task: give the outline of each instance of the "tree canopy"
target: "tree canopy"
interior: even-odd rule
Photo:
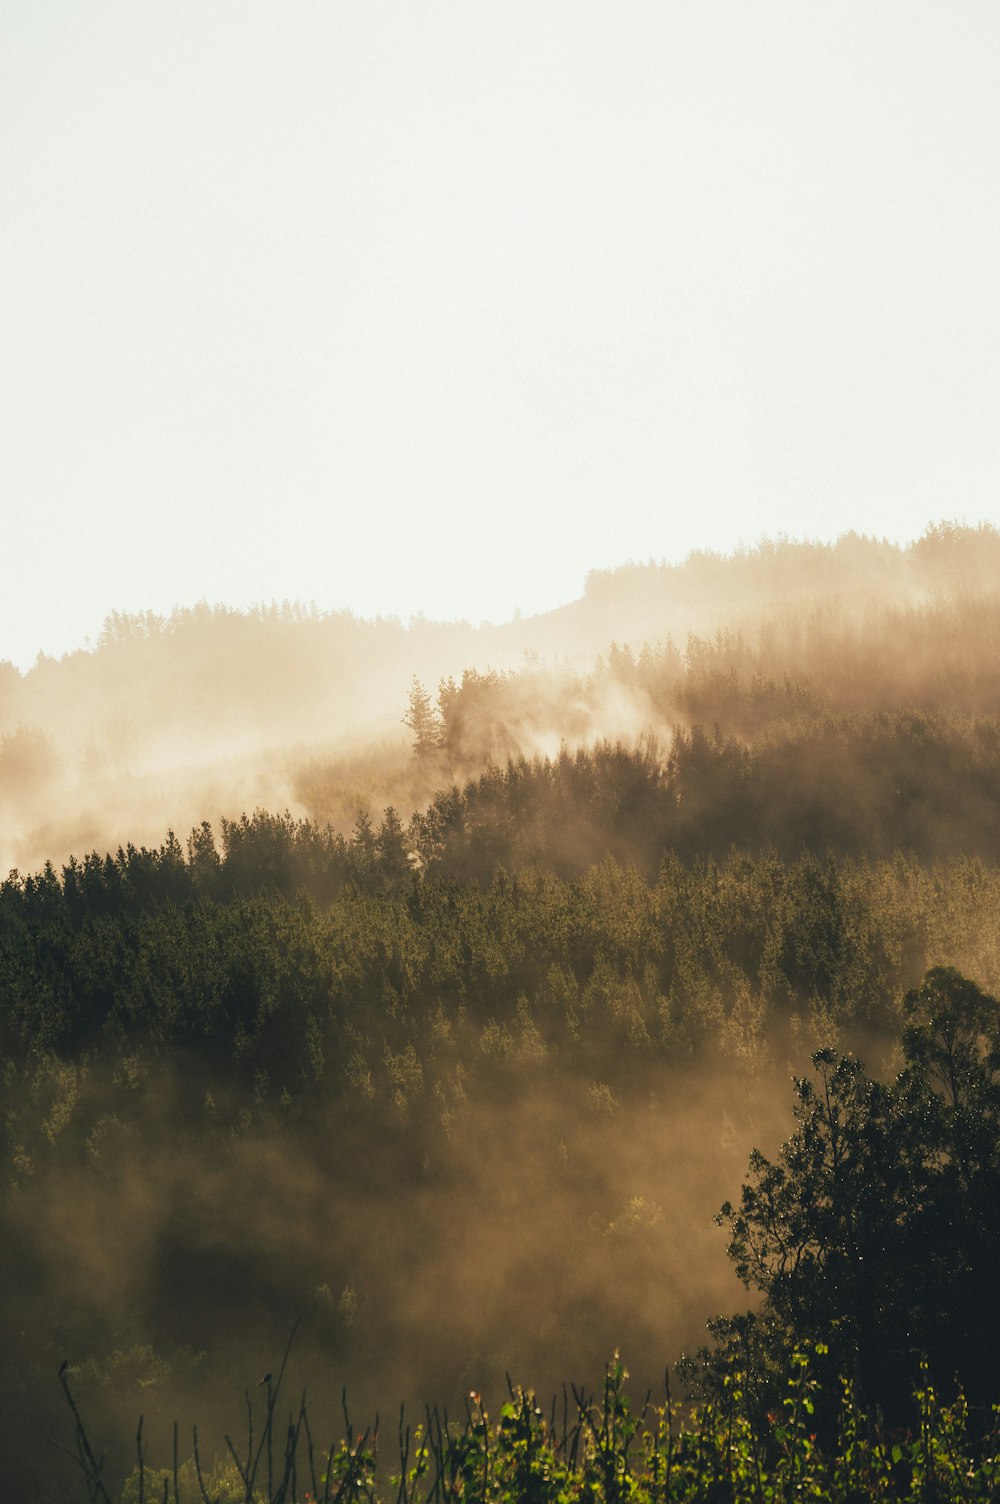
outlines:
[[[813,1076],[795,1080],[794,1131],[773,1161],[754,1150],[738,1206],[725,1203],[717,1219],[730,1229],[729,1253],[744,1284],[764,1297],[755,1316],[715,1324],[732,1360],[751,1351],[762,1369],[803,1341],[827,1341],[841,1371],[852,1375],[869,1402],[892,1414],[905,1408],[922,1358],[943,1378],[957,1377],[972,1398],[986,1404],[1000,1389],[1000,1291],[996,1279],[996,1253],[1000,1243],[1000,1004],[953,968],[933,968],[905,999],[904,1068],[891,1083],[873,1079],[859,1060],[825,1048],[812,1056]]]

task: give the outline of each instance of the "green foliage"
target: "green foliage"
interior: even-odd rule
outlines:
[[[786,1504],[805,1499],[821,1504],[936,1504],[996,1498],[999,1437],[995,1419],[976,1439],[969,1434],[968,1406],[960,1393],[951,1404],[942,1404],[923,1365],[908,1407],[909,1427],[886,1434],[858,1404],[851,1380],[840,1378],[836,1430],[827,1444],[817,1434],[816,1417],[825,1397],[811,1360],[827,1357],[822,1342],[813,1353],[797,1349],[790,1357],[782,1396],[773,1411],[760,1419],[748,1408],[739,1371],[732,1374],[717,1399],[696,1407],[646,1401],[634,1411],[626,1389],[627,1372],[617,1355],[608,1365],[599,1399],[576,1388],[546,1415],[533,1392],[513,1385],[493,1422],[478,1391],[469,1394],[464,1421],[456,1423],[429,1407],[422,1422],[411,1428],[401,1407],[396,1436],[383,1436],[377,1421],[357,1437],[345,1410],[346,1434],[321,1452],[315,1446],[305,1394],[285,1422],[279,1419],[280,1373],[256,1408],[247,1400],[248,1435],[242,1452],[227,1435],[228,1460],[203,1465],[195,1427],[193,1456],[180,1454],[175,1426],[172,1462],[158,1466],[147,1461],[141,1420],[137,1437],[138,1462],[117,1499],[119,1504],[161,1499],[179,1504],[391,1504],[676,1504]],[[98,1461],[68,1386],[86,1497],[112,1502]]]
[[[936,968],[906,998],[905,1068],[892,1084],[869,1079],[860,1062],[826,1049],[813,1055],[814,1078],[796,1080],[795,1130],[773,1163],[755,1149],[738,1208],[725,1203],[718,1220],[729,1225],[731,1258],[743,1283],[765,1297],[756,1330],[780,1348],[827,1334],[839,1368],[851,1374],[865,1398],[891,1416],[899,1413],[913,1381],[916,1357],[927,1354],[934,1368],[957,1375],[978,1403],[987,1403],[1000,1388],[1000,1308],[993,1271],[1000,1240],[1000,1054],[997,1050],[1000,1004],[952,968]],[[735,1331],[719,1329],[731,1344]]]

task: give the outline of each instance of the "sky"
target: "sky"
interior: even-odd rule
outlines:
[[[580,594],[588,569],[782,536],[832,538],[849,528],[905,541],[939,518],[1000,523],[1000,6],[903,0],[726,0],[215,0],[5,0],[0,35],[0,655],[22,665],[94,642],[109,611],[294,599],[360,614],[502,620],[551,608]]]

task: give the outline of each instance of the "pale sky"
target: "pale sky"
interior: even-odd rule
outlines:
[[[543,610],[579,595],[588,568],[754,542],[762,536],[832,537],[849,528],[906,540],[940,517],[1000,522],[1000,5],[869,0],[559,0],[5,0],[0,30],[0,655],[22,664],[84,644],[110,611],[292,598],[369,615],[493,618]]]

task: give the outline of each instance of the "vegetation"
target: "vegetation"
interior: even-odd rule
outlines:
[[[974,1405],[984,1411],[1000,1391],[1000,1316],[994,1275],[1000,1186],[999,1078],[1000,1005],[951,968],[937,968],[905,999],[904,1070],[886,1084],[869,1078],[860,1062],[825,1049],[812,1056],[816,1076],[797,1081],[796,1128],[773,1163],[755,1150],[738,1209],[726,1202],[719,1217],[731,1231],[729,1252],[744,1283],[764,1295],[758,1313],[714,1324],[723,1345],[704,1359],[715,1384],[736,1362],[751,1368],[762,1385],[800,1343],[828,1340],[834,1363],[887,1418],[903,1423],[918,1360],[960,1380]]]
[[[406,741],[328,756],[315,746],[288,769],[296,812],[231,813],[170,832],[62,856],[0,882],[0,1274],[11,1317],[0,1401],[12,1438],[5,1484],[23,1499],[90,1497],[162,1498],[164,1475],[150,1468],[127,1480],[138,1412],[150,1436],[197,1412],[204,1434],[235,1435],[225,1399],[301,1319],[294,1356],[315,1395],[280,1432],[273,1390],[249,1440],[216,1460],[167,1456],[167,1494],[245,1499],[266,1486],[268,1497],[389,1498],[408,1504],[468,1498],[905,1498],[990,1497],[1000,1318],[993,1278],[1000,1235],[1000,847],[1000,597],[992,589],[997,535],[942,526],[906,552],[855,538],[831,550],[767,545],[736,558],[592,578],[583,607],[599,612],[627,601],[651,623],[667,588],[691,611],[722,583],[745,616],[706,634],[608,646],[590,664],[530,660],[429,677],[419,654],[395,683],[392,719]],[[91,658],[0,679],[10,714],[0,740],[0,806],[11,818],[67,776],[65,745],[29,708],[103,664],[152,681],[209,633],[227,737],[256,714],[247,684],[227,701],[224,647],[235,679],[251,648],[295,700],[297,633],[363,661],[366,625],[305,612],[211,613],[114,622]],[[416,1401],[408,1452],[376,1472],[374,1437],[347,1433],[323,1462],[309,1439],[307,1415],[328,1413],[344,1383],[365,1410]],[[632,1412],[616,1364],[596,1405],[578,1390],[544,1414],[503,1373],[529,1374],[539,1395],[621,1346],[645,1391],[682,1353],[677,1402]],[[55,1374],[63,1360],[66,1392],[109,1449],[99,1488],[96,1451],[61,1474],[47,1438],[67,1434]],[[411,640],[397,622],[371,628],[389,663]],[[205,706],[181,676],[178,728],[194,727]],[[133,725],[122,745],[138,767],[153,746],[153,729]],[[369,688],[352,680],[358,715]]]
[[[188,1460],[179,1450],[176,1424],[170,1462],[150,1466],[140,1418],[136,1441],[137,1462],[121,1496],[124,1504],[148,1499],[203,1504],[376,1504],[383,1500],[409,1504],[622,1504],[681,1504],[714,1499],[730,1504],[764,1504],[805,1499],[841,1504],[879,1500],[911,1504],[996,1498],[1000,1421],[973,1441],[965,1398],[943,1404],[924,1372],[912,1398],[912,1427],[888,1434],[861,1408],[850,1380],[839,1382],[831,1443],[822,1445],[814,1428],[823,1388],[805,1353],[796,1351],[778,1408],[761,1422],[747,1403],[743,1374],[734,1370],[717,1400],[692,1407],[671,1400],[668,1376],[666,1402],[653,1404],[651,1391],[635,1410],[626,1389],[627,1372],[615,1353],[598,1397],[574,1386],[544,1410],[533,1392],[507,1383],[509,1396],[492,1419],[479,1392],[470,1391],[458,1423],[435,1406],[412,1425],[401,1407],[397,1423],[383,1439],[378,1417],[357,1436],[344,1403],[344,1435],[326,1448],[316,1449],[305,1395],[278,1422],[282,1373],[261,1381],[267,1392],[256,1408],[246,1395],[246,1443],[240,1448],[226,1435],[227,1458],[205,1465],[195,1426]],[[89,1499],[112,1502],[68,1383],[62,1380],[75,1423],[78,1460]],[[826,1369],[827,1349],[819,1343],[814,1355]]]

